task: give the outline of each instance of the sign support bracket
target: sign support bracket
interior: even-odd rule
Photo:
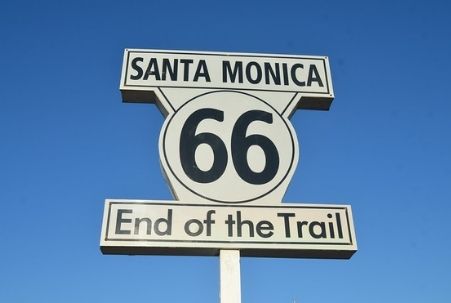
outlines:
[[[240,267],[240,250],[227,250],[221,249],[219,254],[220,262],[220,303],[241,303],[241,290]]]

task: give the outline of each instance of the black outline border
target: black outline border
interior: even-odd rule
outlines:
[[[345,210],[349,241],[348,243],[335,243],[313,242],[285,242],[249,241],[217,241],[195,240],[166,240],[162,239],[160,240],[156,239],[152,240],[146,239],[114,239],[108,238],[111,213],[111,206],[116,204],[141,205],[149,205],[153,206],[158,205],[171,207],[172,206],[207,207],[232,208],[234,207],[229,205],[203,204],[167,203],[157,202],[153,203],[147,202],[108,202],[108,213],[105,234],[103,237],[104,241],[113,241],[136,242],[151,242],[162,243],[166,242],[179,243],[213,243],[248,244],[266,244],[270,245],[285,244],[310,245],[354,245],[351,228],[349,221],[348,207],[344,206],[301,206],[294,204],[292,206],[288,204],[286,206],[280,205],[240,205],[240,208],[291,208],[314,209],[334,209]],[[292,249],[296,251],[296,248]]]
[[[179,88],[202,89],[208,89],[217,90],[221,89],[234,90],[260,91],[281,92],[288,92],[306,94],[310,94],[327,95],[332,97],[328,71],[325,58],[306,57],[298,56],[274,56],[264,54],[260,55],[255,54],[251,55],[243,55],[232,53],[227,53],[189,52],[183,51],[179,52],[175,52],[135,50],[130,50],[126,49],[127,57],[126,64],[126,68],[122,85],[122,89],[137,87],[145,87],[158,89],[159,88]],[[142,53],[147,54],[152,53],[156,54],[183,55],[193,55],[227,57],[235,57],[256,58],[289,59],[314,60],[322,61],[323,63],[326,79],[327,92],[308,92],[300,90],[281,90],[259,89],[252,89],[236,87],[206,87],[188,86],[154,85],[139,85],[127,84],[127,82],[129,71],[129,59],[131,53]]]

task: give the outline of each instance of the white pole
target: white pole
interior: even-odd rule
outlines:
[[[240,250],[220,250],[220,303],[241,303],[241,293],[240,270]]]

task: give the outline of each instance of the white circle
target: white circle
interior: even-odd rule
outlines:
[[[188,101],[177,110],[171,117],[162,133],[163,154],[161,158],[166,162],[168,168],[181,185],[201,198],[216,202],[235,203],[249,202],[260,198],[275,190],[285,179],[290,171],[294,169],[296,141],[286,120],[272,107],[265,101],[247,93],[235,91],[215,91],[200,95]],[[222,173],[215,180],[206,182],[198,182],[186,173],[181,162],[180,148],[181,132],[187,121],[195,112],[204,109],[210,109],[223,114],[223,120],[209,118],[199,121],[194,131],[196,136],[203,133],[209,133],[219,138],[227,152],[227,163]],[[244,138],[254,135],[265,137],[275,146],[278,157],[278,163],[277,170],[269,181],[261,183],[255,182],[247,182],[237,171],[235,157],[244,155],[248,168],[254,173],[259,174],[263,172],[267,164],[266,156],[261,146],[255,144],[248,146],[234,146],[240,152],[234,156],[232,152],[232,135],[235,125],[242,115],[250,111],[259,111],[271,116],[271,122],[258,120],[252,121],[246,126]],[[205,172],[211,169],[215,160],[215,155],[212,147],[207,144],[200,144],[196,147],[194,163],[200,170]]]

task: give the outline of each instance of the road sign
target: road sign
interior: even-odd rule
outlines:
[[[188,204],[171,201],[121,200],[107,200],[105,205],[104,222],[102,233],[101,248],[103,253],[118,254],[124,253],[131,254],[215,255],[222,249],[239,249],[242,256],[301,257],[349,258],[356,249],[351,210],[350,206],[299,204],[273,205],[242,205],[238,206],[221,204]]]
[[[255,256],[284,257],[350,258],[357,248],[350,205],[282,204],[282,200],[299,160],[299,146],[296,133],[289,119],[297,108],[328,110],[334,97],[328,58],[323,56],[301,56],[125,49],[120,88],[124,102],[155,103],[166,117],[158,139],[161,166],[176,201],[106,200],[101,242],[102,253],[129,254],[177,254],[216,255],[223,249],[240,250],[242,255]]]
[[[162,164],[176,192],[184,195],[184,199],[230,203],[257,202],[280,200],[298,162],[298,146],[295,132],[287,120],[276,111],[269,102],[245,92],[224,90],[217,90],[204,93],[189,100],[167,119],[160,137],[160,152]],[[241,189],[236,191],[230,189]]]
[[[163,90],[177,88],[221,90],[256,91],[296,93],[300,94],[293,100],[300,108],[319,109],[328,110],[334,97],[330,72],[328,58],[320,56],[300,56],[265,54],[173,51],[132,49],[125,50],[120,89],[125,102],[163,102],[157,93]],[[171,99],[171,103],[177,101]]]

